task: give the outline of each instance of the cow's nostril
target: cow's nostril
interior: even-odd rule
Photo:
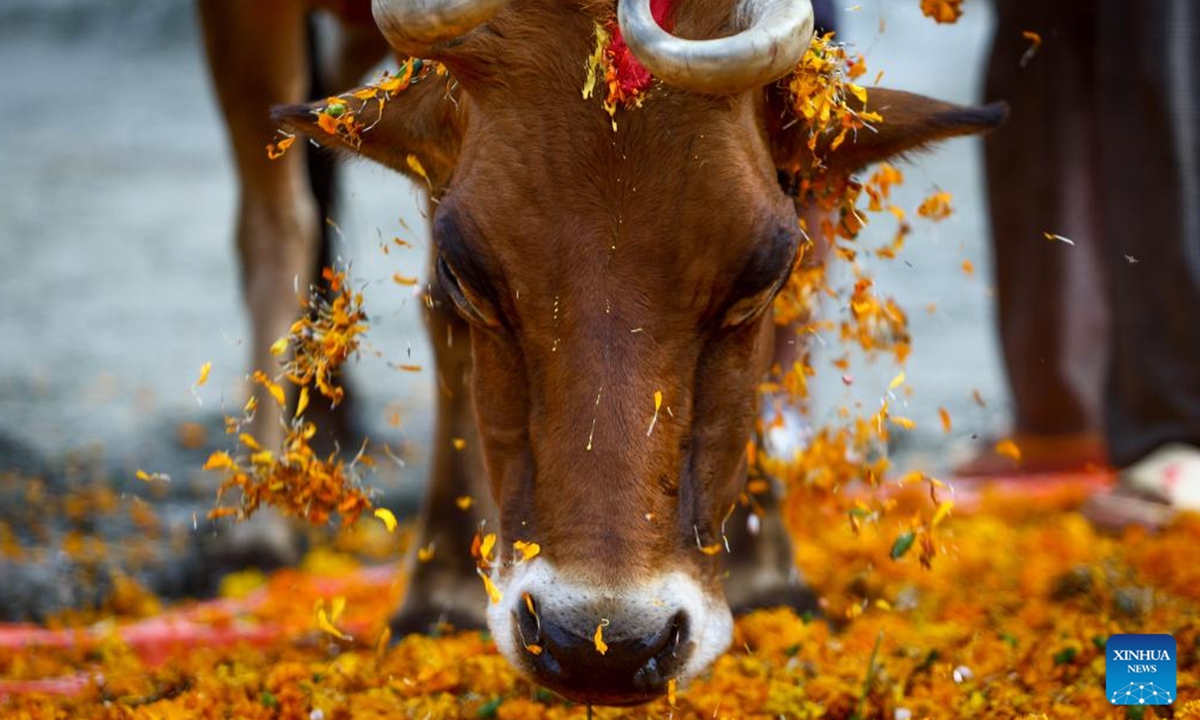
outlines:
[[[686,659],[684,650],[689,639],[689,626],[687,615],[682,611],[678,611],[672,618],[663,635],[656,651],[634,675],[633,682],[637,689],[646,692],[658,692],[672,678],[677,676],[682,665]]]
[[[527,592],[522,594],[522,600],[515,614],[517,632],[525,649],[540,647],[541,640],[541,621],[538,615],[536,603],[532,596]]]

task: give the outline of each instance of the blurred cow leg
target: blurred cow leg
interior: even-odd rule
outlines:
[[[1100,44],[1094,59],[1101,71],[1100,96],[1097,113],[1101,136],[1103,223],[1113,296],[1114,338],[1106,408],[1107,431],[1114,464],[1124,468],[1166,443],[1181,442],[1200,448],[1200,225],[1200,10],[1192,0],[1152,0],[1136,3],[1108,1],[1101,3]]]
[[[297,290],[303,292],[310,282],[319,235],[318,208],[309,184],[304,152],[289,152],[276,161],[268,160],[265,146],[277,136],[268,112],[273,104],[303,101],[308,82],[308,36],[305,6],[293,0],[262,0],[251,4],[235,0],[200,0],[199,7],[210,70],[229,133],[238,184],[236,240],[241,267],[243,291],[250,315],[250,367],[274,375],[278,365],[268,348],[287,332],[297,313]],[[250,564],[266,568],[299,560],[298,536],[279,515],[269,511],[216,536],[205,548],[214,575],[226,568]],[[259,404],[251,431],[264,446],[277,448],[283,437],[281,409],[269,399]]]
[[[1014,433],[1023,449],[1025,471],[1068,469],[1104,460],[1100,432],[1107,321],[1096,198],[1095,137],[1091,113],[1095,82],[1090,50],[1094,45],[1091,26],[1079,19],[1088,15],[1091,4],[1082,0],[1041,3],[1002,0],[997,3],[998,24],[987,75],[987,97],[1008,101],[1012,111],[1007,123],[986,138],[986,169],[990,204],[1000,340],[1014,404]],[[1012,470],[1009,461],[984,454],[959,470],[971,475]],[[1022,60],[1030,45],[1022,31],[1036,31],[1046,40],[1035,55]],[[1075,245],[1045,239],[1047,232],[1070,238]]]
[[[762,608],[788,607],[800,614],[820,614],[818,598],[805,581],[795,561],[794,542],[800,542],[790,535],[781,512],[779,497],[782,492],[772,481],[769,491],[752,496],[759,507],[757,515],[750,507],[739,505],[726,521],[725,538],[731,552],[727,562],[728,575],[725,582],[726,598],[733,612],[739,614]]]
[[[486,597],[475,573],[475,562],[469,551],[474,533],[485,518],[499,518],[488,486],[471,394],[471,350],[469,326],[454,313],[452,302],[435,287],[426,321],[437,364],[436,413],[430,474],[416,537],[408,559],[408,587],[402,605],[389,621],[394,637],[433,631],[445,623],[460,629],[484,627]],[[483,532],[499,532],[498,525],[492,529]]]
[[[228,128],[238,180],[239,202],[237,210],[236,234],[244,294],[251,318],[250,367],[273,375],[278,364],[268,348],[287,332],[297,313],[296,294],[309,286],[320,233],[318,208],[309,184],[305,153],[292,151],[275,161],[268,159],[265,146],[277,137],[268,111],[273,104],[301,102],[307,90],[309,67],[306,8],[293,0],[263,0],[251,4],[234,0],[200,0],[200,12],[213,81]],[[274,402],[261,402],[251,431],[265,447],[277,447],[282,438],[281,410]]]
[[[721,526],[722,539],[730,553],[726,558],[725,594],[728,604],[736,614],[762,608],[789,607],[799,613],[818,613],[817,597],[805,582],[795,562],[794,541],[783,518],[780,501],[784,491],[781,483],[768,478],[766,492],[751,493],[748,486],[746,494],[753,502],[736,504]],[[804,336],[798,335],[794,326],[778,326],[768,320],[760,331],[774,341],[763,343],[764,351],[770,353],[773,362],[791,362],[801,358],[804,350]],[[764,451],[780,457],[790,457],[808,441],[804,432],[809,418],[797,414],[792,417],[800,423],[795,427],[774,428],[778,431],[800,434],[772,438],[770,427],[763,433]],[[772,398],[769,393],[760,396],[760,415],[767,424],[776,411],[764,405],[770,403],[787,404],[788,398]],[[806,258],[803,262],[823,262],[825,254],[813,251],[811,260]],[[810,228],[820,213],[806,213]],[[803,209],[797,203],[797,212],[804,213]],[[747,471],[745,458],[741,472]],[[785,408],[792,412],[800,408]]]

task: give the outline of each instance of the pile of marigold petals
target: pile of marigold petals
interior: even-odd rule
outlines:
[[[672,708],[667,697],[637,709],[595,708],[595,717],[768,718],[1100,718],[1114,713],[1104,697],[1104,640],[1115,632],[1169,632],[1177,639],[1179,675],[1175,719],[1200,718],[1200,571],[1192,550],[1200,543],[1200,517],[1184,517],[1157,535],[1133,528],[1120,537],[1098,533],[1074,509],[1078,497],[1067,494],[1034,507],[1008,495],[985,498],[981,513],[947,519],[938,538],[946,555],[928,571],[912,558],[891,559],[892,534],[868,522],[856,532],[821,502],[789,502],[787,521],[799,532],[798,562],[822,597],[826,619],[806,621],[785,610],[759,611],[739,619],[732,648],[711,669],[678,692]],[[11,642],[0,651],[0,713],[4,718],[178,718],[205,717],[274,718],[583,718],[587,711],[533,687],[518,677],[481,632],[406,637],[388,649],[384,627],[401,587],[383,591],[388,571],[350,571],[327,563],[304,572],[284,570],[242,601],[169,612],[178,622],[206,628],[234,628],[248,642],[173,649],[173,655],[146,658],[121,622],[80,630],[76,644],[16,651]],[[345,618],[331,629],[324,607],[345,607]],[[56,679],[74,679],[66,684],[29,685]],[[901,509],[920,500],[900,497]]]

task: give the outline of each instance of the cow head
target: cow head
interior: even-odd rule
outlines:
[[[435,293],[471,325],[474,401],[493,494],[500,508],[504,556],[493,576],[504,597],[488,609],[492,634],[505,657],[536,681],[577,700],[614,704],[644,701],[663,692],[669,680],[694,676],[726,648],[732,625],[713,549],[722,542],[722,523],[745,483],[744,451],[755,412],[756,389],[768,367],[771,301],[790,274],[800,240],[796,208],[778,184],[778,170],[798,167],[809,153],[801,129],[780,121],[774,82],[794,68],[811,39],[813,15],[808,0],[679,0],[675,3],[621,0],[618,21],[631,50],[660,81],[638,108],[618,113],[616,130],[599,97],[583,97],[588,58],[596,48],[596,26],[614,13],[612,0],[375,0],[376,21],[398,51],[443,62],[453,81],[423,83],[389,103],[353,150],[410,174],[419,166],[434,196]],[[935,104],[913,96],[872,91],[885,122],[846,150],[847,170],[943,137],[975,131],[996,122],[999,114]],[[282,109],[281,120],[327,144],[346,146],[346,140],[314,128],[311,107]],[[537,541],[542,553],[528,562],[512,563],[511,541]],[[598,626],[608,651],[601,656],[594,641]]]

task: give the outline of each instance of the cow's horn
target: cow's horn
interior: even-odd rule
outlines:
[[[402,53],[415,56],[423,55],[436,46],[459,37],[486,22],[507,5],[510,0],[372,0],[373,16],[380,30],[394,48]]]
[[[666,83],[683,89],[712,94],[728,94],[766,85],[784,76],[796,67],[812,40],[814,25],[814,15],[811,0],[743,0],[741,15],[748,23],[744,31],[729,37],[705,40],[688,40],[677,37],[662,29],[653,17],[650,0],[619,0],[618,21],[626,42],[637,59],[656,76]]]

